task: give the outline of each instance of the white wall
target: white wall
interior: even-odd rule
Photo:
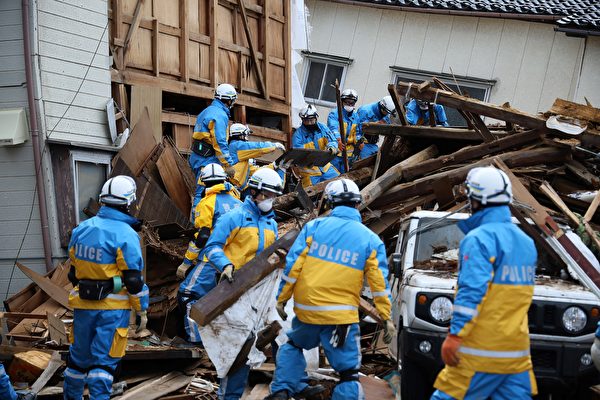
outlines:
[[[548,110],[557,97],[580,101],[586,96],[593,104],[600,104],[600,38],[595,37],[587,39],[568,37],[563,33],[554,32],[554,25],[512,20],[417,13],[363,6],[349,5],[317,0],[306,0],[310,11],[309,22],[312,28],[309,51],[351,58],[355,61],[349,66],[344,87],[357,89],[360,105],[375,101],[387,94],[387,84],[391,83],[393,74],[389,67],[393,66],[460,75],[498,81],[490,93],[490,102],[501,104],[508,101],[515,107],[530,113]],[[327,109],[320,108],[321,120],[326,119]]]

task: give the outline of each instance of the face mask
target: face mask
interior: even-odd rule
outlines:
[[[274,198],[269,198],[257,203],[257,207],[263,212],[267,212],[271,211],[273,206]]]
[[[344,105],[344,110],[349,113],[353,112],[355,108],[354,106],[350,106]]]
[[[315,124],[311,125],[304,125],[308,131],[309,131],[313,132],[317,130],[317,125]]]

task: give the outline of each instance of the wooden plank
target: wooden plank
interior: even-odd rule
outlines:
[[[160,87],[152,86],[135,85],[131,87],[130,124],[135,127],[141,118],[145,116],[144,109],[148,108],[148,116],[152,130],[156,143],[162,142],[162,124],[161,120],[162,104],[162,92]]]
[[[587,222],[591,221],[600,203],[600,190],[598,190],[592,202],[586,212],[583,218]]]
[[[565,164],[567,169],[567,170],[571,172],[578,180],[596,189],[600,188],[600,178],[589,172],[587,168],[582,164],[578,161],[574,160],[570,160]]]
[[[389,384],[385,380],[376,378],[369,376],[359,376],[359,380],[364,392],[365,400],[393,400],[396,398],[392,389]]]
[[[45,292],[54,300],[60,304],[64,307],[68,309],[72,309],[69,305],[69,293],[66,289],[54,283],[46,277],[30,269],[24,265],[18,262],[15,263],[23,273],[33,281]]]
[[[153,132],[152,124],[149,116],[148,109],[144,108],[142,115],[138,119],[138,121],[134,126],[132,122],[133,129],[128,140],[119,152],[118,156],[113,159],[113,169],[118,159],[123,161],[130,171],[139,172],[143,169],[144,164],[150,155],[154,152],[157,147],[159,142]]]
[[[152,34],[151,45],[152,63],[153,73],[155,77],[159,77],[160,73],[160,50],[159,41],[160,37],[159,26],[159,22],[156,18],[152,20]]]
[[[123,400],[133,400],[142,398],[146,400],[154,400],[185,387],[189,383],[193,376],[187,376],[178,371],[173,371],[159,378],[137,386],[132,390],[128,390],[123,396],[119,396],[114,399]]]
[[[210,37],[209,58],[209,75],[211,87],[215,90],[219,83],[218,58],[218,40],[217,17],[218,0],[208,0],[209,4],[209,33]],[[211,91],[211,95],[204,98],[212,98],[212,89]]]
[[[388,91],[390,95],[395,106],[396,112],[399,120],[402,125],[408,125],[406,118],[406,113],[403,102],[399,100],[402,96],[399,95],[394,85],[388,85]]]
[[[68,345],[69,343],[66,330],[65,324],[62,320],[51,313],[47,313],[48,324],[48,328],[50,339],[54,341],[59,345],[64,345],[62,344]]]
[[[437,147],[432,145],[390,168],[381,176],[361,190],[363,200],[358,209],[362,210],[369,206],[375,199],[394,185],[400,182],[403,176],[403,169],[413,165],[417,165],[437,155]]]
[[[409,125],[386,124],[372,123],[362,123],[363,134],[375,134],[389,136],[398,136],[410,138],[425,139],[438,139],[452,141],[465,141],[482,142],[482,138],[477,131],[464,128],[436,127]],[[501,137],[506,135],[506,131],[496,131],[492,135]]]
[[[254,64],[258,79],[260,88],[264,98],[267,100],[271,99],[267,91],[265,81],[264,79],[260,61],[259,61],[248,23],[246,9],[244,5],[244,0],[238,0],[238,4],[241,12],[241,17],[247,41],[248,42],[252,58]],[[266,54],[264,60],[267,65],[268,64]]]
[[[566,100],[557,98],[549,111],[553,114],[557,114],[592,122],[600,123],[600,109]]]
[[[179,22],[181,29],[181,35],[179,39],[179,62],[181,78],[182,81],[187,82],[189,81],[188,49],[189,35],[188,17],[189,9],[189,4],[187,0],[179,1]]]
[[[0,318],[4,318],[23,319],[25,318],[30,319],[45,319],[48,317],[44,314],[40,314],[21,312],[0,312]]]
[[[242,294],[255,285],[277,268],[282,268],[285,264],[285,255],[295,240],[298,234],[298,230],[292,229],[270,246],[261,252],[241,268],[237,270],[234,281],[230,283],[229,281],[225,280],[221,282],[207,294],[195,303],[192,308],[189,316],[196,321],[199,325],[204,326],[210,322],[236,302]]]
[[[261,400],[267,397],[270,393],[269,385],[267,384],[258,384],[254,386],[249,394],[245,396],[242,396],[241,400]]]
[[[124,42],[124,53],[123,57],[124,63],[125,68],[127,64],[127,60],[126,55],[130,47],[132,39],[139,26],[141,18],[141,10],[144,0],[137,0],[133,17],[133,20],[126,35]]]
[[[31,391],[36,394],[40,392],[48,382],[54,375],[63,364],[59,351],[54,351],[51,356],[50,361],[48,365],[43,372],[34,383],[31,388]]]
[[[169,142],[165,141],[165,147],[156,164],[159,172],[168,194],[178,208],[186,215],[190,214],[191,204],[191,199],[187,187],[179,170],[174,154],[175,150]]]
[[[383,326],[384,322],[382,318],[376,308],[372,305],[368,301],[361,297],[359,301],[359,306],[360,310],[372,318],[379,324]]]
[[[429,88],[421,92],[418,91],[416,87],[404,82],[398,82],[398,90],[402,92],[410,92],[406,94],[412,98],[433,102],[479,115],[512,122],[528,128],[545,130],[545,118],[523,112],[510,107],[506,107],[500,106],[463,96],[450,92],[444,90]]]

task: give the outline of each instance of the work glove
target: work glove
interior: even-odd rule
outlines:
[[[339,150],[342,151],[346,149],[346,146],[342,143],[341,138],[337,138],[338,146]]]
[[[231,264],[227,264],[224,268],[219,280],[219,284],[223,279],[227,279],[230,283],[233,282],[234,266]]]
[[[277,142],[275,142],[275,148],[280,150],[284,151],[286,150],[285,146],[281,143]]]
[[[191,267],[192,266],[185,263],[183,261],[177,269],[176,273],[176,277],[181,280],[185,279],[185,278],[187,275],[187,273]]]
[[[442,345],[441,352],[441,356],[444,363],[449,366],[454,366],[458,365],[460,358],[458,354],[459,349],[462,341],[462,338],[452,334],[448,334]]]
[[[600,371],[600,338],[596,337],[591,348],[591,356],[594,364],[596,368]]]
[[[236,172],[233,166],[229,166],[224,168],[226,173],[229,178],[233,178],[235,176],[235,172]]]
[[[338,151],[339,150],[334,147],[329,147],[328,146],[327,151],[334,155],[336,155]]]
[[[287,313],[285,311],[286,302],[278,302],[276,308],[276,310],[279,315],[283,321],[286,321],[288,317]]]
[[[145,311],[138,311],[136,315],[136,328],[135,332],[138,333],[146,329],[147,324],[148,320],[147,315],[147,311],[143,310]]]
[[[384,343],[388,344],[392,342],[393,340],[397,335],[397,331],[395,326],[391,319],[389,319],[384,321]]]

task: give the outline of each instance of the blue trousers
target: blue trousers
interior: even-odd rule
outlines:
[[[361,159],[367,158],[372,155],[377,153],[379,149],[378,145],[377,144],[365,143],[360,153],[359,159],[360,158]]]
[[[306,363],[302,349],[311,349],[321,344],[332,367],[339,372],[359,369],[361,361],[360,340],[360,333],[358,324],[350,325],[344,345],[336,348],[329,342],[336,327],[335,325],[316,325],[303,323],[295,317],[292,322],[292,330],[287,333],[289,341],[278,349],[276,361],[276,369],[274,379],[271,385],[271,393],[286,391],[290,395],[300,392],[306,387],[305,376]],[[355,400],[364,399],[364,394],[359,381],[345,381],[338,384],[333,391],[332,400]]]
[[[186,304],[184,320],[184,326],[187,336],[188,341],[194,343],[201,343],[200,335],[197,323],[190,317],[191,308],[196,301],[205,295],[217,285],[217,271],[206,262],[200,261],[192,270],[180,285],[179,290],[180,301]],[[199,259],[203,256],[201,252]],[[189,299],[194,298],[194,300]]]
[[[466,389],[463,399],[468,400],[474,400],[491,398],[493,400],[516,400],[531,399],[532,393],[538,391],[532,386],[535,386],[533,375],[531,371],[526,371],[516,374],[495,374],[476,372],[470,377],[464,376],[466,382],[453,382],[453,385],[463,386],[463,383]],[[453,400],[455,398],[437,389],[432,396],[430,400]]]
[[[13,400],[17,400],[17,395],[10,381],[9,377],[6,373],[3,364],[0,363],[0,399]]]
[[[188,162],[192,169],[194,173],[197,183],[199,178],[201,170],[203,167],[211,163],[216,163],[221,165],[220,161],[216,156],[204,157],[200,156],[196,153],[192,152],[189,157]]]
[[[229,374],[224,378],[220,379],[220,385],[218,395],[219,400],[236,400],[240,399],[246,387],[250,368],[249,366],[245,365],[234,372]]]
[[[83,395],[85,383],[88,386],[91,398],[95,400],[109,400],[112,389],[113,375],[119,361],[125,353],[127,342],[127,334],[130,314],[130,310],[98,310],[74,309],[73,337],[74,341],[70,346],[69,363],[64,375],[64,398],[68,400],[80,400]]]

